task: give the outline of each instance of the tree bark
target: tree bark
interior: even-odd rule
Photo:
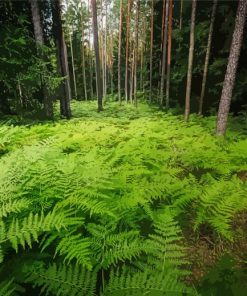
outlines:
[[[122,31],[123,13],[123,0],[120,0],[120,11],[119,26],[119,30],[118,47],[118,99],[120,105],[121,103],[121,56],[122,38]]]
[[[45,60],[46,59],[42,51],[39,47],[40,45],[44,45],[43,29],[42,26],[39,7],[38,2],[37,0],[30,0],[31,5],[32,17],[34,29],[35,40],[37,44],[37,52],[41,59]],[[53,105],[52,100],[49,96],[49,94],[43,78],[41,74],[42,90],[43,94],[44,98],[43,97],[44,103],[44,109],[45,115],[48,119],[52,119],[53,117]],[[44,66],[44,70],[46,70],[46,66]]]
[[[150,103],[152,100],[152,89],[153,71],[153,47],[154,29],[154,0],[151,0],[151,25],[150,46],[150,75],[149,79],[150,81],[149,98]]]
[[[180,0],[180,11],[179,26],[180,31],[182,28],[183,13],[183,0]]]
[[[134,64],[134,97],[135,105],[137,108],[137,72],[138,56],[139,38],[139,23],[140,5],[140,0],[137,0],[136,7],[136,11],[135,28],[135,47]]]
[[[55,22],[55,27],[57,43],[58,59],[59,67],[61,72],[61,76],[64,77],[63,84],[63,94],[60,99],[60,114],[68,119],[71,117],[71,107],[70,109],[71,93],[70,83],[69,72],[68,63],[67,50],[64,37],[64,33],[62,27],[62,20],[61,11],[62,7],[61,0],[55,0],[54,3],[53,15]]]
[[[230,51],[227,68],[224,81],[219,107],[217,120],[216,135],[224,135],[226,130],[227,125],[227,121],[230,108],[232,93],[234,87],[236,75],[240,53],[243,37],[244,27],[246,19],[247,9],[247,0],[239,0],[235,24]]]
[[[213,31],[214,24],[216,12],[217,2],[219,0],[214,0],[211,18],[209,32],[207,45],[205,61],[204,68],[202,83],[201,93],[199,103],[199,108],[198,115],[201,115],[202,113],[203,102],[205,93],[205,89],[207,77],[209,62],[211,47]]]
[[[172,36],[172,19],[173,5],[172,0],[170,0],[169,3],[169,18],[168,35],[168,47],[167,64],[167,71],[166,96],[166,109],[170,108],[169,107],[170,95],[170,78],[171,60],[171,54]]]
[[[87,89],[86,77],[85,62],[85,57],[84,40],[84,28],[82,12],[83,7],[81,2],[81,16],[80,14],[81,22],[81,54],[82,70],[83,80],[84,96],[86,101],[88,100]]]
[[[75,97],[77,100],[77,90],[76,77],[75,72],[74,59],[73,48],[72,39],[71,35],[69,36],[70,40],[70,47],[71,53],[72,67],[72,71],[73,75],[74,87]]]
[[[102,88],[102,81],[100,73],[101,72],[100,67],[99,49],[98,34],[97,14],[97,11],[96,0],[91,0],[92,9],[93,21],[93,28],[94,44],[95,54],[96,74],[97,85],[98,105],[98,110],[99,112],[103,110],[103,106],[102,101],[103,97]]]
[[[166,0],[166,7],[165,16],[164,33],[163,44],[162,61],[162,71],[161,76],[160,93],[161,98],[160,101],[160,105],[163,106],[164,96],[165,75],[166,67],[166,62],[167,44],[167,40],[168,24],[168,20],[169,4],[169,0]]]
[[[128,8],[127,15],[126,32],[126,52],[125,69],[125,98],[127,104],[129,97],[129,61],[129,47],[130,23],[130,16],[131,12],[132,0],[128,0]]]
[[[187,81],[186,91],[185,108],[185,112],[184,117],[185,121],[188,121],[190,112],[190,101],[191,91],[192,71],[193,64],[194,46],[194,37],[195,25],[196,5],[196,0],[192,0],[192,8],[191,19],[190,36],[190,40],[189,55],[188,62]]]

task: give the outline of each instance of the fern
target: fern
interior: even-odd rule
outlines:
[[[110,278],[109,282],[102,295],[107,296],[136,296],[151,295],[155,296],[170,295],[196,295],[196,292],[186,286],[171,275],[162,273],[155,271],[151,274],[149,270],[145,270],[144,272],[138,272],[131,274],[128,268],[123,268],[123,270],[115,273],[111,272]]]
[[[30,282],[37,286],[41,287],[41,292],[47,295],[67,296],[69,295],[74,296],[78,295],[85,296],[91,296],[95,295],[96,279],[96,274],[87,270],[88,269],[83,268],[78,265],[75,266],[71,265],[64,265],[60,264],[58,265],[54,263],[46,268],[44,267],[42,263],[38,262],[30,271],[26,271],[28,274],[26,282]]]
[[[11,296],[16,294],[14,294],[15,290],[15,287],[12,285],[14,280],[13,279],[9,281],[6,281],[0,282],[0,296]]]
[[[78,225],[83,221],[79,218],[71,217],[71,212],[59,212],[53,211],[46,214],[35,214],[31,213],[26,217],[22,220],[15,218],[13,219],[7,229],[3,222],[2,232],[0,244],[10,240],[11,245],[17,252],[19,243],[24,249],[27,244],[31,249],[33,240],[37,242],[40,233],[55,230],[59,231],[60,229],[65,228],[72,225]]]

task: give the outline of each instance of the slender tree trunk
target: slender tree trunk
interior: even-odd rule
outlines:
[[[161,37],[160,52],[160,56],[159,69],[159,73],[161,76],[162,66],[162,56],[163,42],[164,34],[165,18],[165,8],[166,0],[162,0],[162,20],[161,33]]]
[[[90,79],[90,96],[92,100],[94,94],[93,85],[93,64],[91,48],[90,44],[91,42],[91,23],[89,20],[88,33],[88,38],[89,42],[88,49],[88,59],[89,63]],[[88,13],[89,17],[91,17],[90,8],[90,0],[88,0]]]
[[[143,70],[144,54],[144,48],[143,41],[141,45],[140,61],[140,88],[142,91],[143,87]]]
[[[172,0],[170,0],[169,3],[169,19],[168,36],[168,47],[167,64],[167,68],[166,93],[166,106],[167,110],[169,108],[170,94],[170,79],[171,61],[171,54],[172,36],[172,19],[173,5]]]
[[[81,51],[82,67],[83,81],[84,95],[86,102],[88,99],[87,90],[86,75],[85,58],[84,40],[84,28],[83,21],[82,10],[83,8],[81,4],[81,40]]]
[[[64,33],[62,27],[61,4],[61,0],[57,0],[53,2],[54,4],[53,15],[54,21],[55,19],[54,26],[56,35],[57,43],[58,58],[59,68],[61,72],[61,76],[64,77],[63,84],[63,94],[60,99],[60,114],[68,119],[71,117],[71,107],[70,109],[71,93],[70,83],[69,72],[68,63],[67,50],[64,37]]]
[[[130,101],[132,105],[133,101],[133,90],[134,84],[133,86],[134,78],[134,66],[135,60],[134,62],[135,54],[134,42],[132,42],[132,53],[131,66],[130,81]]]
[[[129,47],[130,29],[130,16],[131,12],[132,0],[128,0],[128,8],[127,15],[126,32],[126,52],[125,69],[125,98],[127,104],[129,97]]]
[[[150,45],[150,81],[149,98],[150,103],[152,100],[152,89],[153,71],[153,48],[154,26],[154,0],[151,0],[151,28]]]
[[[123,0],[120,0],[120,11],[119,26],[119,30],[118,47],[118,96],[119,104],[121,104],[121,56],[122,38],[122,31],[123,13]]]
[[[114,88],[113,75],[113,66],[114,52],[113,37],[112,35],[111,38],[111,61],[110,72],[111,88],[111,92],[112,96],[114,92]],[[112,31],[112,28],[111,29]]]
[[[41,58],[45,60],[46,58],[43,53],[40,49],[39,46],[44,44],[43,30],[41,20],[39,7],[38,2],[37,0],[30,0],[31,5],[32,17],[33,22],[35,39],[37,44],[37,52],[40,57]],[[44,104],[45,116],[50,119],[54,118],[53,117],[53,105],[52,100],[49,96],[48,91],[43,78],[41,74],[42,88],[42,90],[44,98]],[[46,70],[46,66],[44,66],[44,70]]]
[[[108,12],[107,1],[105,1],[105,30],[104,47],[104,58],[105,56],[104,63],[104,74],[105,72],[104,79],[104,91],[105,89],[104,98],[107,94],[107,55],[108,57],[107,52],[107,37],[108,21],[108,16],[107,18]]]
[[[202,113],[203,101],[204,99],[206,82],[208,70],[209,62],[211,47],[213,31],[214,24],[216,12],[217,2],[219,0],[214,0],[212,12],[210,25],[208,39],[206,53],[204,68],[202,83],[201,93],[199,103],[199,108],[198,115],[201,115]]]
[[[92,9],[93,21],[93,29],[94,41],[95,55],[96,73],[97,87],[98,93],[97,91],[98,97],[98,110],[99,112],[103,110],[103,106],[102,101],[103,97],[102,88],[102,81],[100,73],[100,64],[99,51],[98,32],[97,15],[97,11],[96,0],[91,0]]]
[[[191,19],[190,36],[190,40],[189,55],[188,62],[187,81],[186,91],[185,108],[185,113],[184,115],[185,121],[188,121],[190,112],[190,101],[191,91],[192,71],[193,64],[194,46],[194,37],[195,25],[196,5],[196,0],[192,0],[192,8]]]
[[[180,0],[180,11],[179,26],[180,31],[182,28],[183,14],[183,0]]]
[[[168,24],[168,20],[169,4],[169,0],[166,0],[165,20],[164,29],[163,47],[162,58],[162,70],[161,77],[160,90],[160,94],[161,98],[160,101],[160,105],[163,106],[164,96],[165,75],[166,67],[166,62],[167,44],[167,40]]]
[[[140,5],[140,0],[137,0],[136,7],[136,11],[135,28],[135,47],[134,64],[134,95],[135,105],[137,108],[137,71],[138,57],[139,39],[139,23]]]
[[[70,34],[69,39],[70,37],[70,47],[71,53],[72,67],[73,77],[74,87],[75,97],[77,100],[77,88],[76,79],[75,70],[74,61],[73,48],[72,39]]]
[[[227,68],[224,81],[219,107],[218,113],[216,133],[218,135],[224,135],[226,130],[227,125],[227,121],[230,108],[232,93],[234,87],[236,75],[241,48],[243,38],[244,26],[246,21],[247,7],[247,0],[239,0],[236,18],[235,20],[235,24],[230,51]]]

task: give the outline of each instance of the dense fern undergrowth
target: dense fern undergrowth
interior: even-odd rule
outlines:
[[[62,295],[66,296],[119,295],[244,295],[246,287],[246,229],[247,189],[246,185],[247,171],[247,143],[244,119],[231,118],[226,139],[219,139],[214,136],[215,117],[201,118],[193,116],[188,124],[179,117],[142,104],[137,107],[106,104],[104,112],[96,113],[95,103],[73,103],[74,119],[32,124],[27,121],[21,124],[14,117],[3,120],[0,126],[0,295]]]

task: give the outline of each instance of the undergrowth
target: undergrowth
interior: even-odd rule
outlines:
[[[24,122],[20,123],[14,118],[2,121],[0,127],[0,295],[85,295],[197,295],[196,288],[185,280],[192,276],[191,259],[188,255],[192,241],[205,237],[215,244],[230,245],[247,238],[242,224],[232,223],[240,213],[247,213],[246,179],[242,177],[247,170],[247,142],[244,128],[237,129],[238,123],[234,118],[230,120],[229,132],[225,141],[214,136],[215,117],[204,118],[192,117],[189,123],[184,123],[182,117],[168,114],[142,104],[137,108],[107,103],[104,112],[96,113],[94,103],[78,103],[74,104],[74,117],[71,121],[57,119],[53,122],[39,123]]]

